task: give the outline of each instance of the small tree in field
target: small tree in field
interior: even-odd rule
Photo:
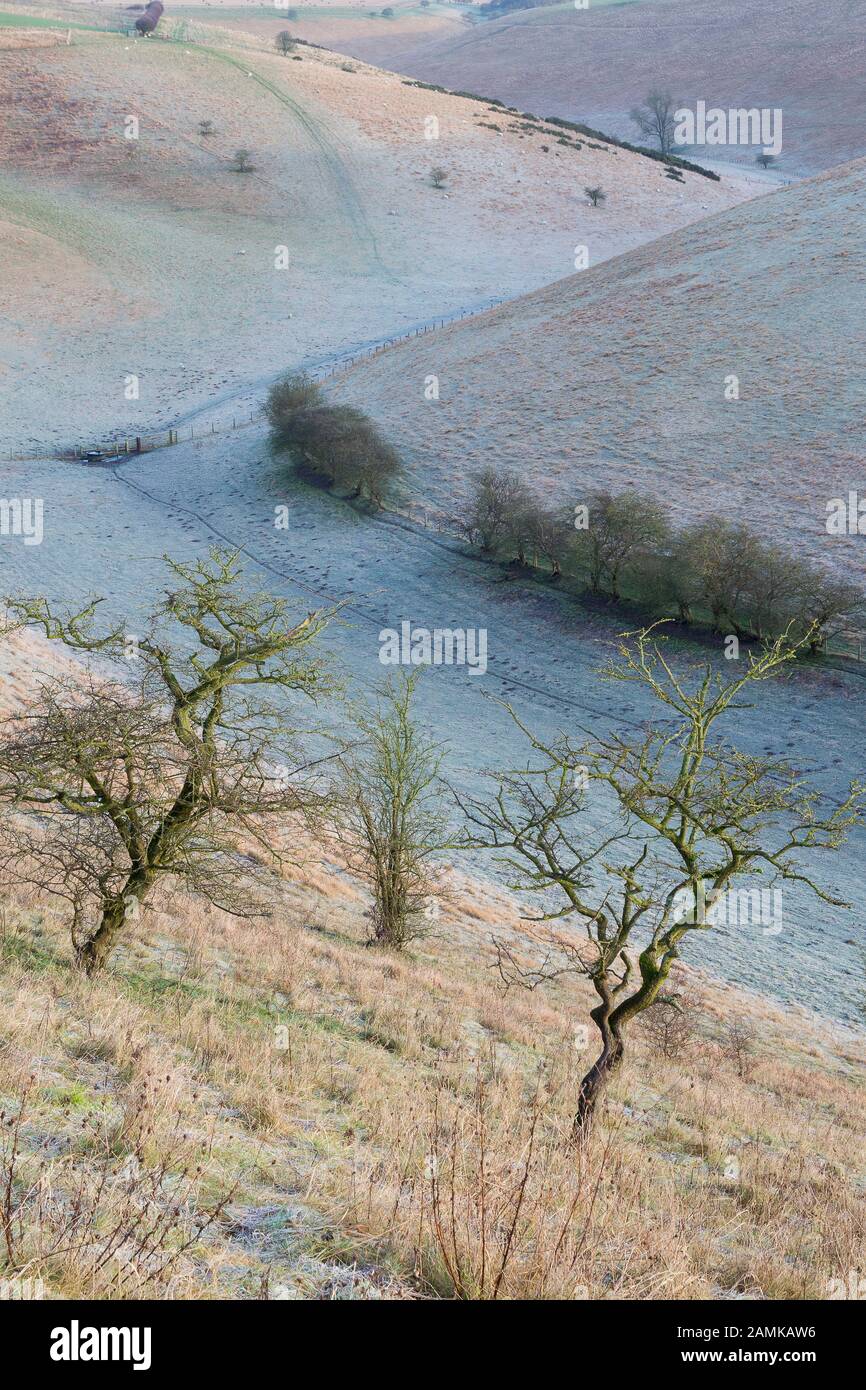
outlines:
[[[601,186],[594,186],[590,187],[585,187],[584,191],[589,202],[593,207],[597,207],[603,204],[606,200],[607,194]]]
[[[187,564],[166,560],[172,585],[141,638],[128,637],[121,628],[96,631],[96,601],[73,615],[58,614],[45,599],[9,599],[14,619],[35,626],[74,654],[113,659],[133,676],[131,684],[92,675],[47,681],[30,707],[0,725],[0,799],[8,813],[0,842],[0,864],[5,874],[68,901],[72,912],[72,940],[77,962],[88,975],[101,970],[138,909],[169,877],[238,917],[261,914],[250,890],[256,871],[237,854],[232,836],[242,832],[272,857],[271,830],[289,812],[312,821],[326,805],[326,797],[306,780],[296,730],[282,698],[288,695],[313,700],[330,685],[309,649],[331,616],[319,610],[295,622],[283,599],[241,591],[238,557],[215,549],[209,559]]]
[[[810,651],[816,652],[824,647],[829,639],[848,620],[855,619],[860,620],[866,603],[863,592],[856,585],[813,569],[808,585],[801,596],[800,609],[800,620],[808,629]]]
[[[296,47],[296,41],[289,30],[283,30],[276,35],[275,42],[275,46],[278,51],[284,55],[293,52]]]
[[[698,523],[686,529],[678,539],[679,549],[688,554],[691,566],[700,581],[701,599],[710,611],[715,629],[719,631],[730,631],[742,637],[748,635],[749,629],[746,614],[760,577],[763,563],[763,541],[745,526],[721,518]]]
[[[255,168],[252,151],[245,148],[240,148],[235,151],[230,167],[232,171],[238,173],[245,173],[254,172]]]
[[[765,170],[774,166],[777,162],[777,157],[771,153],[765,151],[761,151],[755,156],[755,161]]]
[[[650,92],[643,105],[632,108],[630,118],[638,127],[642,134],[657,144],[662,155],[670,154],[673,144],[675,125],[674,114],[677,104],[671,94],[656,89]]]
[[[703,591],[702,583],[692,564],[688,546],[679,534],[674,534],[667,545],[650,549],[641,556],[637,568],[637,582],[642,600],[658,614],[664,617],[675,616],[684,626],[694,622],[694,609],[701,602]]]
[[[441,189],[446,185],[448,177],[448,171],[442,167],[436,166],[431,169],[431,181],[434,188]]]
[[[712,930],[722,897],[747,875],[802,885],[823,902],[848,906],[817,885],[804,866],[803,858],[838,849],[852,826],[863,822],[864,794],[857,783],[838,805],[803,784],[800,775],[779,759],[744,752],[717,733],[717,721],[736,710],[741,724],[749,707],[738,697],[779,671],[801,646],[782,637],[750,657],[744,674],[728,679],[708,668],[691,689],[670,666],[650,628],[628,636],[621,642],[619,662],[606,669],[608,678],[640,685],[664,708],[665,720],[636,738],[617,733],[575,745],[565,735],[553,744],[538,740],[511,713],[530,741],[532,755],[526,767],[502,776],[493,800],[461,799],[472,846],[493,849],[513,874],[513,888],[544,895],[545,907],[530,920],[529,936],[545,953],[537,964],[527,964],[507,942],[497,945],[502,979],[532,988],[559,974],[576,973],[591,981],[599,1001],[590,1013],[602,1041],[599,1054],[581,1081],[574,1122],[576,1140],[587,1134],[601,1096],[624,1060],[629,1024],[656,1002],[690,932]],[[605,815],[584,818],[585,788],[603,795]],[[582,926],[582,933],[570,934],[549,924],[572,917]]]
[[[519,513],[519,528],[525,550],[535,559],[539,557],[550,564],[553,579],[558,579],[562,571],[562,564],[570,542],[570,515],[564,509],[548,508],[531,498]]]
[[[374,895],[371,942],[399,949],[426,930],[437,914],[440,894],[434,871],[434,861],[449,842],[438,787],[442,748],[426,737],[410,709],[418,677],[417,672],[385,687],[373,711],[359,714],[355,719],[363,738],[364,751],[344,762],[345,778],[346,835],[361,873]]]
[[[674,983],[674,988],[660,992],[654,1003],[639,1015],[640,1029],[654,1052],[668,1060],[677,1060],[688,1048],[698,1031],[698,1013],[702,1004],[701,994],[693,987],[678,981],[672,976],[670,983]]]

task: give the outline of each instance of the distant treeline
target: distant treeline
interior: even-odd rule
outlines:
[[[577,592],[587,592],[614,603],[634,605],[654,617],[673,617],[686,626],[702,624],[743,639],[769,639],[789,630],[798,637],[809,631],[811,651],[820,651],[837,624],[863,612],[866,596],[858,586],[830,575],[820,567],[725,516],[706,517],[687,526],[675,526],[663,505],[632,490],[615,494],[599,489],[572,507],[550,507],[536,497],[516,472],[490,467],[475,474],[466,507],[449,521],[452,529],[489,560],[537,571]],[[270,389],[265,408],[274,453],[291,457],[296,473],[311,482],[341,491],[347,498],[365,498],[379,506],[403,472],[399,455],[364,412],[352,406],[326,404],[318,384],[301,373],[284,377]]]
[[[801,635],[812,628],[811,650],[822,648],[834,624],[861,611],[866,597],[856,585],[840,580],[783,546],[771,543],[743,524],[718,516],[676,528],[664,506],[635,492],[595,492],[573,508],[550,508],[534,497],[516,473],[489,468],[477,473],[465,512],[453,519],[455,529],[487,558],[546,572],[550,577],[615,602],[635,604],[657,617],[674,617],[684,624],[709,623],[714,630],[747,639],[769,639],[789,629]]]

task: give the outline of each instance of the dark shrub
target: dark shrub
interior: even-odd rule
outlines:
[[[277,433],[278,445],[293,452],[299,473],[311,481],[350,491],[353,496],[364,495],[381,504],[385,486],[399,473],[400,463],[395,450],[383,439],[374,425],[363,412],[354,407],[311,404],[291,411],[282,420]]]
[[[274,437],[274,444],[291,443],[289,435],[291,420],[298,410],[311,407],[320,403],[321,389],[319,385],[304,373],[286,375],[274,384],[269,390],[264,409],[265,415]]]

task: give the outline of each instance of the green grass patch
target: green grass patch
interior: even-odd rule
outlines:
[[[50,18],[0,11],[0,27],[37,28],[99,32],[115,34],[119,37],[126,31],[119,31],[115,26],[91,24],[71,21],[64,19]],[[131,19],[130,24],[135,21]]]

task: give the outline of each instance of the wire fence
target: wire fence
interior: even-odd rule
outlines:
[[[139,434],[119,434],[84,444],[60,447],[51,452],[10,452],[6,457],[13,462],[64,460],[68,461],[104,463],[242,429],[247,428],[261,418],[261,408],[235,415],[230,423],[202,422]],[[460,310],[453,314],[427,321],[402,334],[391,336],[327,364],[309,369],[309,375],[319,381],[329,380],[347,373],[355,366],[384,352],[393,346],[441,329],[461,320],[478,315],[502,303],[503,299],[493,299],[479,307]]]

